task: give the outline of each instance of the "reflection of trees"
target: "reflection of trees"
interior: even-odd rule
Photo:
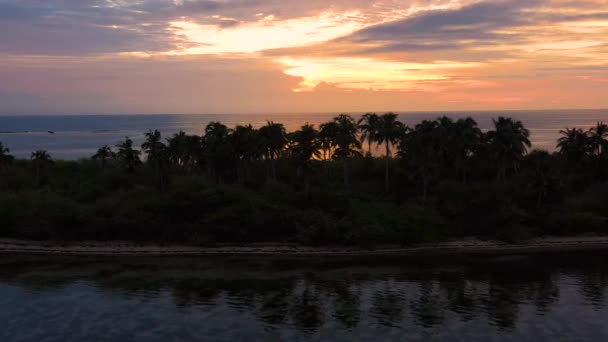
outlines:
[[[192,279],[183,279],[178,281],[174,284],[172,293],[175,304],[179,307],[187,307],[197,305],[212,305],[216,303],[216,300],[221,291],[216,284],[212,281],[194,278]]]
[[[603,307],[605,299],[605,290],[608,283],[608,273],[604,272],[594,271],[596,272],[586,272],[580,275],[580,292],[583,297],[597,309],[599,309]]]
[[[295,279],[291,278],[285,279],[270,280],[262,282],[255,287],[259,303],[256,315],[261,321],[271,326],[276,326],[285,323],[289,313],[292,300],[293,291],[295,284]]]
[[[404,324],[420,328],[432,328],[443,324],[448,310],[464,321],[486,320],[499,329],[513,329],[518,323],[522,303],[533,306],[539,314],[546,314],[560,299],[560,274],[554,270],[531,265],[529,269],[521,266],[492,268],[485,267],[462,270],[434,272],[417,271],[406,273],[388,273],[366,272],[356,276],[330,273],[320,277],[314,273],[292,275],[283,277],[271,272],[249,273],[208,271],[204,268],[190,272],[171,270],[164,271],[167,266],[155,264],[147,265],[137,264],[74,262],[64,263],[42,262],[3,262],[0,268],[0,284],[7,283],[32,291],[40,292],[60,289],[80,281],[92,285],[98,291],[115,297],[120,296],[129,300],[152,301],[166,294],[170,295],[176,307],[197,309],[201,306],[217,306],[223,309],[253,314],[265,329],[289,326],[307,334],[315,333],[327,320],[333,320],[342,327],[351,331],[361,324],[368,324],[367,320],[389,327],[398,327]],[[581,267],[577,260],[575,278],[580,281],[579,291],[585,300],[599,309],[604,305],[608,280],[608,271],[601,267]],[[369,305],[369,314],[361,311]],[[411,313],[413,320],[403,321]],[[568,282],[562,282],[563,286],[570,286]]]
[[[411,309],[417,323],[423,327],[428,328],[442,323],[444,316],[445,302],[442,298],[441,293],[435,289],[434,281],[428,280],[423,280],[419,282],[419,297],[411,302]]]
[[[351,289],[350,282],[335,282],[332,287],[334,298],[334,317],[343,324],[346,328],[350,329],[356,327],[359,323],[361,314],[360,307],[361,303],[359,291]]]
[[[304,288],[300,294],[296,294],[292,299],[293,301],[293,305],[291,309],[293,324],[299,329],[306,332],[311,333],[323,324],[324,316],[324,312],[320,298],[319,290],[309,282],[305,280],[303,283]]]
[[[275,293],[264,294],[261,299],[261,305],[257,313],[260,320],[271,326],[279,325],[284,323],[290,309],[291,292],[291,288],[286,288]]]
[[[376,318],[379,324],[393,327],[397,326],[402,321],[405,299],[403,293],[386,279],[381,289],[377,290],[373,295],[371,312],[372,316]]]
[[[442,288],[447,298],[448,303],[447,304],[448,309],[457,314],[461,317],[462,321],[471,321],[479,316],[479,309],[481,305],[480,292],[475,284],[463,277],[459,277],[452,281],[440,281],[439,284]]]
[[[532,284],[532,292],[529,297],[530,301],[534,304],[539,314],[544,314],[549,312],[552,305],[553,305],[559,301],[560,293],[558,285],[557,280],[552,274],[546,273],[543,278],[536,282]]]
[[[520,287],[512,284],[503,284],[491,283],[489,288],[487,300],[485,304],[488,316],[491,322],[502,329],[511,329],[515,327],[519,313],[519,305],[521,301]]]

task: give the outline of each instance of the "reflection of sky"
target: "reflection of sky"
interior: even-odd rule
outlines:
[[[63,159],[74,159],[91,156],[101,146],[108,144],[113,146],[128,135],[138,146],[143,140],[143,134],[151,129],[159,129],[165,138],[182,130],[190,134],[202,134],[205,126],[211,121],[220,121],[232,128],[236,124],[251,124],[256,127],[264,125],[268,119],[278,123],[283,123],[288,131],[298,130],[303,124],[308,123],[316,125],[331,119],[334,114],[300,114],[274,115],[131,115],[109,116],[78,116],[0,117],[0,131],[12,131],[18,133],[0,133],[0,140],[17,157],[27,158],[32,151],[40,149],[48,150],[53,157]],[[400,118],[409,126],[413,126],[423,120],[432,119],[444,114],[454,118],[472,116],[484,131],[492,127],[492,119],[500,115],[510,116],[523,121],[525,126],[531,130],[534,147],[553,151],[560,130],[569,127],[589,128],[599,121],[608,121],[608,110],[596,110],[594,111],[498,112],[416,112],[401,114]],[[47,133],[54,130],[54,134]]]

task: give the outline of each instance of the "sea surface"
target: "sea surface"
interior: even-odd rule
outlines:
[[[267,120],[283,123],[289,131],[295,130],[307,123],[318,125],[331,119],[334,114],[317,114],[217,115],[112,115],[64,116],[0,116],[0,141],[11,150],[14,155],[21,158],[28,158],[32,151],[43,149],[49,151],[52,157],[59,159],[76,159],[90,157],[102,144],[115,145],[126,136],[130,137],[138,144],[143,141],[143,134],[151,129],[157,129],[167,137],[182,130],[190,134],[202,134],[205,126],[212,121],[220,121],[230,126],[250,123],[257,127],[264,125]],[[458,118],[470,116],[477,120],[481,128],[486,130],[492,128],[492,118],[502,115],[522,120],[531,131],[534,148],[554,150],[560,130],[569,127],[589,128],[599,121],[608,122],[608,109],[606,110],[577,110],[466,112],[409,112],[400,114],[400,119],[411,126],[425,119],[433,119],[442,115]],[[357,117],[361,114],[352,114]]]
[[[540,257],[505,257],[495,260],[488,259],[384,262],[375,261],[360,265],[349,263],[294,264],[245,261],[223,261],[192,258],[165,258],[96,259],[92,258],[4,256],[0,260],[0,342],[89,341],[375,341],[608,341],[608,335],[608,265],[605,254],[571,254]]]

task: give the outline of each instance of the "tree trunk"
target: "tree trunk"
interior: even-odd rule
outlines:
[[[40,180],[40,168],[39,163],[35,162],[36,163],[35,165],[36,183],[37,186],[40,186],[41,181]]]
[[[390,149],[389,142],[387,139],[386,144],[386,149],[385,168],[385,191],[387,194],[390,190],[389,168],[390,160]]]
[[[348,191],[349,185],[349,173],[348,162],[348,158],[344,158],[343,163],[344,179],[344,183],[345,189],[347,189]]]
[[[425,206],[426,206],[427,197],[428,189],[428,184],[427,177],[425,176],[423,176],[423,200],[422,205]]]
[[[275,180],[277,179],[276,172],[276,163],[274,158],[275,157],[271,155],[271,176],[273,180]]]
[[[307,174],[306,176],[305,174],[305,182],[304,186],[305,196],[306,199],[310,199],[310,179]]]

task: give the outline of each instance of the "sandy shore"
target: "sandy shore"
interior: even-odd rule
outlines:
[[[420,244],[403,247],[397,246],[378,247],[373,249],[341,247],[311,247],[291,245],[269,244],[259,244],[248,246],[230,246],[202,247],[171,245],[140,244],[129,242],[97,242],[93,241],[73,242],[47,242],[0,239],[0,254],[77,255],[90,256],[219,256],[268,257],[379,257],[455,255],[503,255],[579,251],[608,250],[608,237],[560,237],[535,239],[519,244],[509,244],[497,241],[485,241],[473,239],[427,244]]]

